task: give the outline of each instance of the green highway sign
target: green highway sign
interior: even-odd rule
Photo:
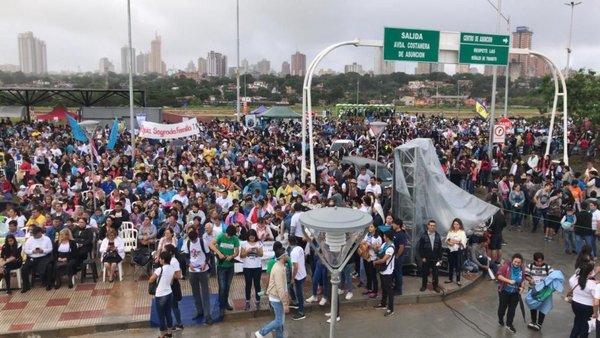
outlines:
[[[440,32],[438,31],[397,28],[390,28],[386,27],[384,31],[384,60],[393,61],[433,62],[438,62],[439,50]]]
[[[461,33],[460,40],[459,59],[459,63],[468,64],[499,65],[507,65],[509,60],[509,49],[510,37],[507,35],[498,35],[474,33]]]

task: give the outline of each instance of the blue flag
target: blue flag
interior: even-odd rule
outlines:
[[[67,115],[67,120],[71,128],[73,134],[73,138],[78,141],[82,142],[86,142],[89,140],[88,139],[85,133],[80,126],[76,120],[71,117]]]
[[[109,141],[107,145],[107,149],[111,150],[114,149],[115,146],[117,142],[118,132],[118,122],[116,117],[114,120],[113,126],[110,133],[109,137]]]

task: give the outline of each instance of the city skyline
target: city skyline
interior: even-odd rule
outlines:
[[[271,70],[280,71],[275,65],[281,65],[296,50],[302,51],[308,64],[318,52],[332,43],[355,38],[383,39],[383,26],[423,28],[441,30],[495,33],[495,11],[486,1],[456,0],[450,4],[440,0],[426,0],[410,4],[408,10],[399,11],[396,2],[385,0],[367,6],[356,0],[345,1],[331,0],[324,4],[315,0],[308,0],[302,3],[275,3],[264,0],[257,0],[251,4],[240,3],[240,58],[257,62],[263,59],[270,60]],[[0,57],[0,65],[19,65],[18,50],[14,37],[21,32],[31,31],[48,45],[48,72],[97,70],[99,57],[107,57],[119,66],[120,50],[127,38],[126,21],[126,7],[122,1],[112,0],[82,4],[73,0],[55,0],[52,4],[27,0],[8,0],[2,4],[5,18],[0,24],[0,42],[6,47]],[[234,21],[213,31],[214,26],[231,20],[235,4],[201,1],[193,2],[179,1],[166,3],[156,0],[136,1],[132,3],[132,24],[133,46],[138,52],[147,50],[147,44],[158,30],[162,38],[162,56],[166,69],[186,69],[188,62],[203,56],[212,49],[229,56],[229,64],[235,64],[235,36]],[[529,26],[536,35],[535,49],[547,55],[562,68],[566,63],[566,49],[570,9],[559,1],[532,0],[525,2],[506,0],[503,4],[503,13],[511,18],[512,26]],[[600,11],[600,2],[586,1],[575,9],[571,64],[574,69],[585,67],[600,70],[600,61],[594,56],[600,54],[600,46],[594,41],[597,33],[592,14]],[[373,49],[345,47],[342,52],[334,52],[324,60],[320,68],[342,72],[344,65],[355,62],[364,65],[366,71],[375,70]],[[285,14],[299,11],[312,12],[308,22],[294,22]],[[417,64],[408,62],[395,62],[395,71],[411,73]],[[181,15],[199,11],[206,14],[206,20],[195,20],[193,15]],[[348,13],[343,16],[333,15],[336,24],[331,24],[331,16],[342,6]],[[543,10],[544,16],[529,15]],[[504,21],[500,33],[507,34]],[[70,10],[63,16],[63,9],[68,6]],[[43,20],[49,16],[55,17],[53,21]],[[447,71],[455,66],[445,66]]]

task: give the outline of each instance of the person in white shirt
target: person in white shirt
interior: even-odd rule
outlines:
[[[25,242],[24,249],[25,254],[27,254],[27,259],[22,268],[22,288],[21,293],[25,293],[31,289],[30,282],[31,273],[35,271],[41,278],[42,283],[46,285],[46,290],[50,290],[52,287],[52,278],[51,274],[53,261],[52,256],[53,247],[52,242],[49,237],[43,235],[41,227],[33,226],[31,230],[32,237],[31,237]]]
[[[166,251],[162,251],[159,257],[160,267],[155,270],[149,279],[149,283],[157,283],[155,295],[155,301],[160,327],[160,337],[170,337],[172,334],[172,317],[171,313],[172,309],[172,290],[171,285],[175,278],[176,272],[170,264],[172,257],[170,253]]]
[[[227,211],[233,204],[232,200],[228,197],[228,193],[227,190],[223,190],[225,191],[220,191],[219,194],[220,194],[218,198],[216,198],[216,204],[221,206],[222,210]]]
[[[305,318],[304,307],[303,285],[307,275],[305,263],[305,253],[303,248],[299,244],[297,237],[293,236],[289,236],[289,243],[291,250],[290,256],[292,264],[292,278],[294,285],[295,294],[291,297],[297,301],[298,312],[291,318],[294,320],[300,320]]]
[[[210,326],[213,322],[210,311],[209,276],[210,263],[208,245],[210,242],[204,239],[199,239],[197,232],[192,230],[188,234],[188,240],[183,244],[182,249],[187,261],[189,274],[189,279],[196,308],[196,313],[191,320],[197,320],[204,315],[205,322]]]
[[[118,264],[124,259],[125,255],[125,249],[123,240],[117,236],[117,231],[113,228],[108,228],[106,238],[103,239],[100,246],[101,261],[104,265],[104,269],[109,271],[109,282],[113,282],[116,272]]]
[[[369,183],[371,176],[367,174],[367,169],[368,168],[364,167],[360,169],[360,172],[356,179],[357,183],[357,188],[361,193],[360,195],[364,194],[365,190],[367,187]]]
[[[371,192],[378,198],[380,198],[382,193],[381,187],[378,183],[375,177],[371,177],[370,179],[370,183],[365,189],[365,194]]]
[[[165,247],[165,251],[169,252],[171,255],[171,259],[169,264],[175,272],[174,278],[171,287],[173,293],[172,304],[172,310],[175,317],[176,325],[172,329],[173,331],[178,330],[183,330],[183,326],[181,320],[181,313],[179,307],[179,302],[182,298],[181,286],[179,281],[182,277],[182,273],[181,269],[180,264],[177,258],[177,251],[176,247],[171,244],[167,244]]]
[[[182,204],[184,209],[186,209],[187,208],[189,204],[189,200],[186,194],[186,190],[182,188],[183,189],[180,189],[178,194],[173,196],[171,200],[171,204],[172,203],[175,201],[180,201]]]
[[[244,276],[245,278],[245,311],[250,311],[250,301],[252,284],[254,284],[255,294],[255,299],[256,311],[260,310],[261,277],[262,269],[263,245],[261,241],[258,241],[258,236],[256,230],[250,229],[248,232],[248,240],[241,243],[240,257],[242,258]]]
[[[394,311],[394,293],[392,290],[392,282],[395,262],[394,257],[395,249],[393,241],[394,234],[392,229],[383,233],[384,244],[382,246],[378,251],[378,259],[373,262],[374,265],[379,271],[381,281],[382,295],[382,301],[374,308],[387,309],[386,313],[383,315],[387,317],[393,315]]]
[[[594,294],[597,284],[594,278],[595,272],[593,263],[585,263],[580,267],[579,272],[570,277],[569,284],[572,295],[572,309],[575,315],[570,337],[584,337],[588,336],[589,329],[588,322],[594,313],[593,309],[594,299]]]
[[[452,283],[454,274],[456,271],[456,281],[458,286],[462,286],[460,280],[462,268],[462,261],[461,259],[463,251],[466,247],[467,243],[467,239],[461,219],[455,217],[447,234],[446,241],[449,251],[448,261],[449,269],[449,279],[445,283]]]

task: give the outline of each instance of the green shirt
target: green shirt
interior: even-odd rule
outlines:
[[[276,262],[275,258],[273,256],[267,263],[266,270],[267,274],[270,274],[272,268]],[[286,258],[286,263],[289,269],[291,270],[292,267],[291,258],[289,257]]]
[[[227,238],[226,234],[222,233],[216,236],[217,247],[220,252],[225,256],[229,256],[234,254],[234,249],[240,247],[240,243],[238,237],[234,236],[230,238]],[[218,267],[229,268],[234,267],[234,260],[229,261],[218,259]]]

